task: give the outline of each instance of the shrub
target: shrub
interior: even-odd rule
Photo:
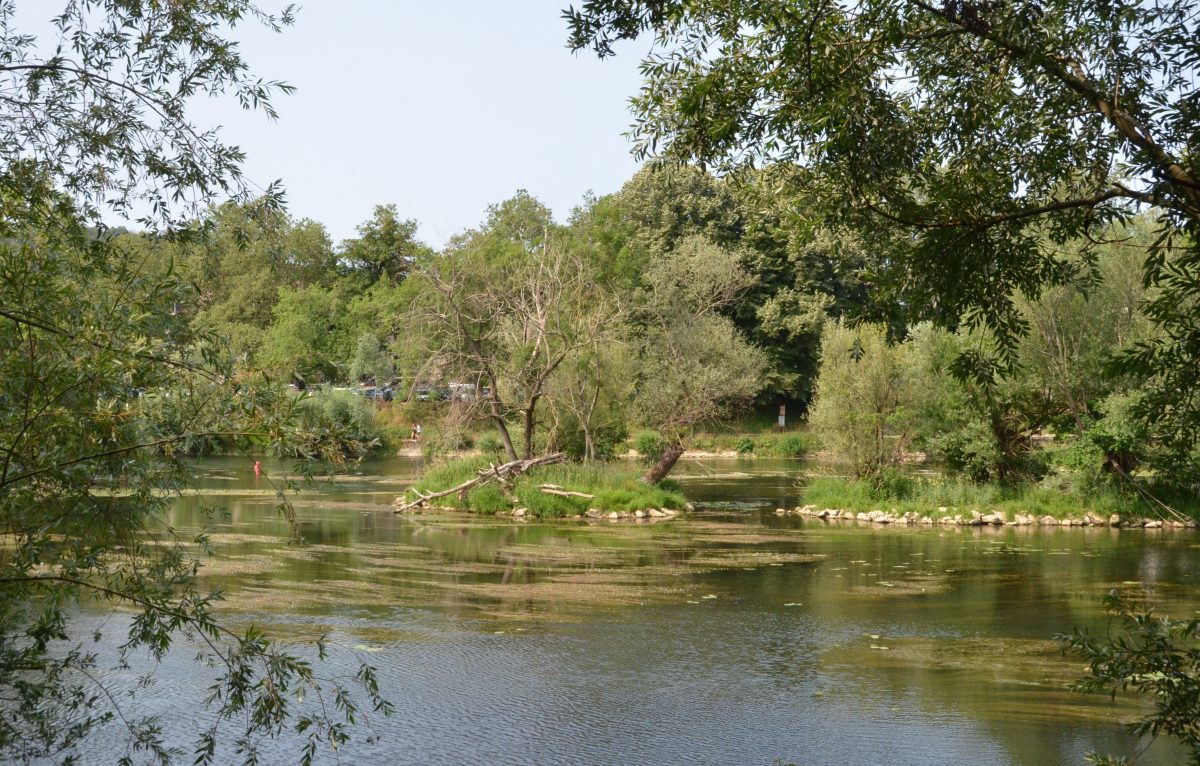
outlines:
[[[351,391],[326,390],[318,392],[300,401],[301,420],[304,427],[304,436],[301,444],[293,446],[283,453],[288,456],[323,455],[334,453],[356,457],[361,457],[381,443],[374,421],[375,411],[373,404]]]
[[[914,493],[915,483],[912,478],[903,474],[895,468],[887,468],[872,476],[868,481],[870,495],[877,500],[897,500],[901,501],[911,499]]]
[[[849,464],[857,477],[872,476],[900,463],[906,448],[913,438],[913,419],[908,407],[914,385],[908,347],[900,344],[888,344],[884,326],[864,325],[853,328],[839,322],[826,324],[822,342],[820,367],[809,422],[822,441],[838,460]]]
[[[642,457],[648,459],[657,457],[662,453],[666,446],[666,442],[663,436],[656,431],[644,430],[634,435],[633,440],[633,447]]]
[[[735,451],[740,455],[753,454],[755,447],[755,443],[753,439],[748,437],[741,437],[735,445]]]
[[[814,439],[810,434],[794,432],[781,435],[772,446],[771,453],[779,457],[802,458],[814,450]]]

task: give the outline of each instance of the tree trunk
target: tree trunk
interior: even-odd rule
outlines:
[[[642,478],[643,482],[653,485],[659,482],[668,475],[677,461],[685,451],[685,447],[680,442],[669,442],[659,459],[646,473]]]
[[[496,426],[506,454],[509,462],[517,461],[518,457],[509,433],[498,401],[495,395],[496,388],[493,381],[493,394],[489,401],[490,416]]]
[[[533,453],[534,441],[534,434],[536,426],[536,409],[538,401],[541,396],[540,383],[538,389],[532,394],[528,400],[525,408],[522,412],[523,418],[524,459],[531,459]]]
[[[530,459],[532,455],[535,424],[533,404],[523,411],[523,439],[524,459]]]
[[[581,418],[581,426],[584,432],[585,444],[585,459],[593,462],[596,458],[595,445],[592,433],[592,419],[598,400],[600,389],[599,384],[593,395],[590,403]]]
[[[502,416],[493,413],[492,417],[498,431],[507,457],[509,462],[516,461],[518,457],[506,425]]]

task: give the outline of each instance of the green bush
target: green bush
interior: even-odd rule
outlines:
[[[636,452],[644,458],[650,459],[656,458],[662,453],[666,446],[666,442],[662,435],[655,431],[645,430],[635,434],[633,438],[633,446]]]
[[[752,454],[755,449],[755,442],[752,438],[746,437],[742,437],[735,443],[735,451],[740,455],[745,455]]]
[[[622,423],[608,423],[592,429],[593,452],[596,460],[609,460],[616,456],[619,447],[623,445],[628,435],[627,431]],[[574,460],[586,459],[586,440],[584,432],[575,419],[568,417],[561,423],[557,438],[557,447]]]
[[[475,488],[468,493],[468,507],[472,512],[492,515],[509,509],[511,504],[501,488],[496,483],[489,483]]]
[[[776,441],[772,449],[773,454],[781,457],[802,458],[814,450],[814,438],[804,433],[793,432],[781,435]]]

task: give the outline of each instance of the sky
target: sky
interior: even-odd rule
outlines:
[[[198,103],[193,113],[201,124],[222,124],[225,140],[247,151],[246,175],[260,187],[282,178],[291,215],[324,223],[335,243],[354,234],[356,226],[369,218],[375,204],[395,203],[401,217],[417,219],[421,238],[438,247],[455,233],[481,224],[488,207],[525,188],[564,220],[589,190],[601,195],[615,191],[638,169],[624,133],[632,122],[627,103],[640,84],[637,65],[649,44],[624,49],[618,57],[601,62],[591,53],[572,54],[565,46],[567,31],[559,13],[569,0],[418,2],[414,0],[312,0],[301,7],[295,24],[279,35],[247,25],[234,31],[253,70],[267,79],[282,79],[297,87],[296,94],[276,99],[278,122],[225,101]],[[60,3],[45,2],[51,11]]]

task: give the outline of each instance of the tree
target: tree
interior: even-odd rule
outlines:
[[[632,312],[633,332],[637,350],[633,410],[642,423],[657,429],[666,440],[663,453],[642,479],[652,484],[663,480],[686,450],[686,440],[696,426],[722,420],[751,402],[760,389],[767,362],[764,354],[745,340],[732,321],[717,312],[735,302],[751,280],[733,253],[697,235],[682,240],[674,251],[650,264],[643,275],[645,286],[635,299],[636,311]]]
[[[767,353],[771,365],[764,375],[760,399],[808,402],[815,379],[821,328],[826,316],[836,316],[865,303],[866,295],[853,276],[862,261],[851,238],[829,236],[807,241],[789,228],[794,200],[781,201],[756,185],[718,178],[696,167],[651,166],[642,169],[615,194],[589,203],[571,223],[574,235],[583,242],[599,273],[617,289],[636,289],[649,262],[666,257],[687,237],[700,236],[737,254],[739,264],[751,277],[738,300],[720,309],[750,341]]]
[[[474,402],[495,425],[510,461],[518,458],[508,427],[508,418],[516,416],[521,426],[522,452],[526,461],[533,456],[539,403],[545,395],[550,379],[564,362],[603,338],[600,328],[616,319],[615,309],[603,312],[598,309],[609,305],[602,301],[588,305],[593,284],[588,270],[579,258],[545,239],[547,231],[533,239],[531,226],[517,231],[496,226],[462,240],[414,271],[414,282],[420,285],[408,312],[409,324],[421,338],[420,371],[413,377],[440,377],[474,384]]]
[[[368,286],[385,277],[397,283],[405,279],[414,262],[422,255],[431,250],[416,238],[418,223],[413,219],[400,219],[395,205],[376,205],[372,218],[358,227],[359,238],[343,241],[341,258],[352,274],[361,274],[365,279]]]
[[[886,343],[886,329],[875,325],[863,325],[853,329],[838,322],[827,327],[823,336],[821,366],[810,414],[810,423],[826,448],[838,459],[848,464],[857,478],[876,479],[887,469],[899,465],[913,439],[915,423],[911,406],[916,381],[907,345]]]
[[[305,382],[332,382],[339,378],[337,362],[345,352],[338,348],[337,323],[342,314],[342,303],[335,291],[314,286],[298,289],[284,288],[279,291],[279,298],[273,310],[274,321],[265,334],[262,345],[256,355],[256,361],[264,369],[274,373],[277,378],[286,380],[296,377]]]
[[[213,608],[220,595],[197,586],[199,560],[163,522],[162,512],[190,475],[177,450],[224,423],[267,444],[296,444],[294,402],[260,378],[238,376],[221,354],[223,344],[194,330],[181,308],[195,302],[196,294],[156,252],[104,232],[104,213],[138,214],[168,237],[183,238],[177,226],[195,217],[219,193],[249,199],[240,179],[241,151],[188,121],[186,106],[196,96],[225,94],[273,116],[269,100],[288,86],[254,78],[228,34],[237,22],[250,17],[274,28],[290,22],[290,10],[276,19],[242,0],[102,3],[70,2],[52,24],[58,39],[41,41],[14,28],[13,2],[0,3],[0,371],[6,382],[0,394],[0,597],[0,759],[73,758],[94,729],[110,721],[129,728],[128,752],[111,756],[130,763],[135,755],[165,762],[184,754],[165,745],[162,721],[130,713],[100,674],[96,655],[86,647],[95,634],[77,623],[79,603],[120,604],[131,610],[107,622],[101,633],[124,631],[122,663],[143,651],[160,658],[183,635],[196,641],[201,667],[212,668],[211,715],[194,737],[196,764],[239,757],[254,763],[262,740],[293,727],[306,739],[299,759],[310,761],[321,742],[340,744],[360,705],[341,680],[324,683],[314,665],[268,641],[253,627],[238,634],[220,625]],[[157,434],[143,413],[141,392],[170,392],[185,398],[178,432]],[[369,667],[363,666],[357,679],[375,710],[386,710]],[[328,709],[294,702],[304,691],[329,703]],[[263,204],[274,209],[279,199],[272,192]]]
[[[1125,364],[1147,382],[1146,413],[1157,434],[1181,459],[1172,467],[1182,478],[1200,432],[1200,310],[1200,178],[1194,145],[1200,109],[1199,21],[1187,0],[1150,4],[1129,0],[1097,4],[1060,0],[1004,3],[867,0],[853,4],[692,0],[587,0],[563,13],[570,26],[570,46],[610,57],[615,43],[652,30],[657,46],[645,63],[646,86],[634,100],[638,152],[733,172],[765,167],[783,168],[781,194],[823,202],[816,223],[857,232],[872,256],[864,279],[911,323],[927,318],[953,330],[961,324],[988,329],[998,340],[994,359],[965,359],[959,372],[980,371],[984,379],[1014,367],[1017,339],[1027,330],[1015,298],[1072,278],[1077,264],[1064,261],[1055,249],[1065,242],[1104,234],[1107,224],[1129,218],[1139,206],[1155,211],[1156,231],[1143,262],[1146,283],[1158,290],[1145,309],[1160,331],[1127,354]]]

